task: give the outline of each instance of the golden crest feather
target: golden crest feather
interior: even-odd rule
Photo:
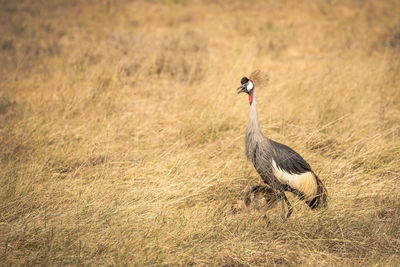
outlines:
[[[249,79],[253,81],[256,86],[256,87],[265,86],[268,84],[269,79],[269,75],[265,72],[261,70],[257,69],[258,70],[255,70],[250,74]]]

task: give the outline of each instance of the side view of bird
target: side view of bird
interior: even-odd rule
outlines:
[[[252,162],[255,168],[263,180],[274,192],[276,196],[280,199],[282,206],[282,212],[281,216],[284,221],[291,216],[293,209],[285,194],[285,190],[293,193],[306,202],[311,209],[322,207],[327,205],[327,191],[324,185],[308,164],[299,154],[289,147],[285,145],[272,140],[264,136],[260,129],[259,124],[257,110],[257,99],[255,86],[262,85],[268,81],[268,76],[262,71],[256,70],[250,76],[250,78],[244,77],[241,80],[241,85],[238,89],[238,94],[243,93],[248,94],[250,107],[249,119],[246,132],[245,146],[247,159]],[[285,211],[285,202],[288,212]]]

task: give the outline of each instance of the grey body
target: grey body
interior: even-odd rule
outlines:
[[[315,208],[322,204],[326,204],[326,189],[322,183],[312,170],[310,166],[299,154],[289,147],[274,141],[264,136],[259,127],[257,109],[257,99],[255,89],[250,92],[252,95],[252,100],[250,104],[250,109],[249,120],[246,133],[246,155],[248,160],[252,162],[255,168],[265,183],[269,185],[282,200],[282,217],[284,217],[284,202],[286,202],[288,207],[287,219],[293,210],[283,191],[291,191],[302,199],[307,197],[306,191],[295,188],[284,182],[276,176],[277,170],[294,179],[298,179],[303,175],[309,175],[313,181],[313,185],[316,193],[306,198],[306,202],[311,208]]]
[[[274,160],[278,167],[290,173],[297,174],[304,173],[308,171],[312,171],[308,163],[296,152],[286,145],[276,142],[264,136],[259,127],[257,109],[257,102],[255,89],[253,89],[253,101],[250,107],[250,113],[249,120],[246,132],[246,155],[248,160],[252,162],[257,171],[263,179],[268,185],[278,185],[284,188],[285,186],[279,182],[279,180],[273,175],[272,166],[272,160]]]

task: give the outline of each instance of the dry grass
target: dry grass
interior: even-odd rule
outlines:
[[[123,0],[85,1],[38,0],[34,1],[2,1],[0,5],[0,178],[0,262],[5,265],[58,265],[62,264],[107,265],[200,265],[251,266],[274,265],[400,265],[400,88],[400,6],[398,1],[188,1],[158,1],[132,2]],[[244,135],[248,113],[247,98],[234,92],[241,78],[257,68],[267,70],[271,79],[267,88],[258,89],[260,121],[265,134],[296,149],[307,159],[324,182],[329,192],[329,208],[321,211],[310,211],[305,204],[291,197],[296,210],[288,222],[281,223],[279,206],[265,213],[255,210],[233,216],[229,208],[246,187],[259,182],[257,174],[244,155]]]

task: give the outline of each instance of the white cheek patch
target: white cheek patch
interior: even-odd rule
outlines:
[[[254,85],[252,81],[249,81],[246,88],[248,92],[249,91],[252,90],[254,87]]]

